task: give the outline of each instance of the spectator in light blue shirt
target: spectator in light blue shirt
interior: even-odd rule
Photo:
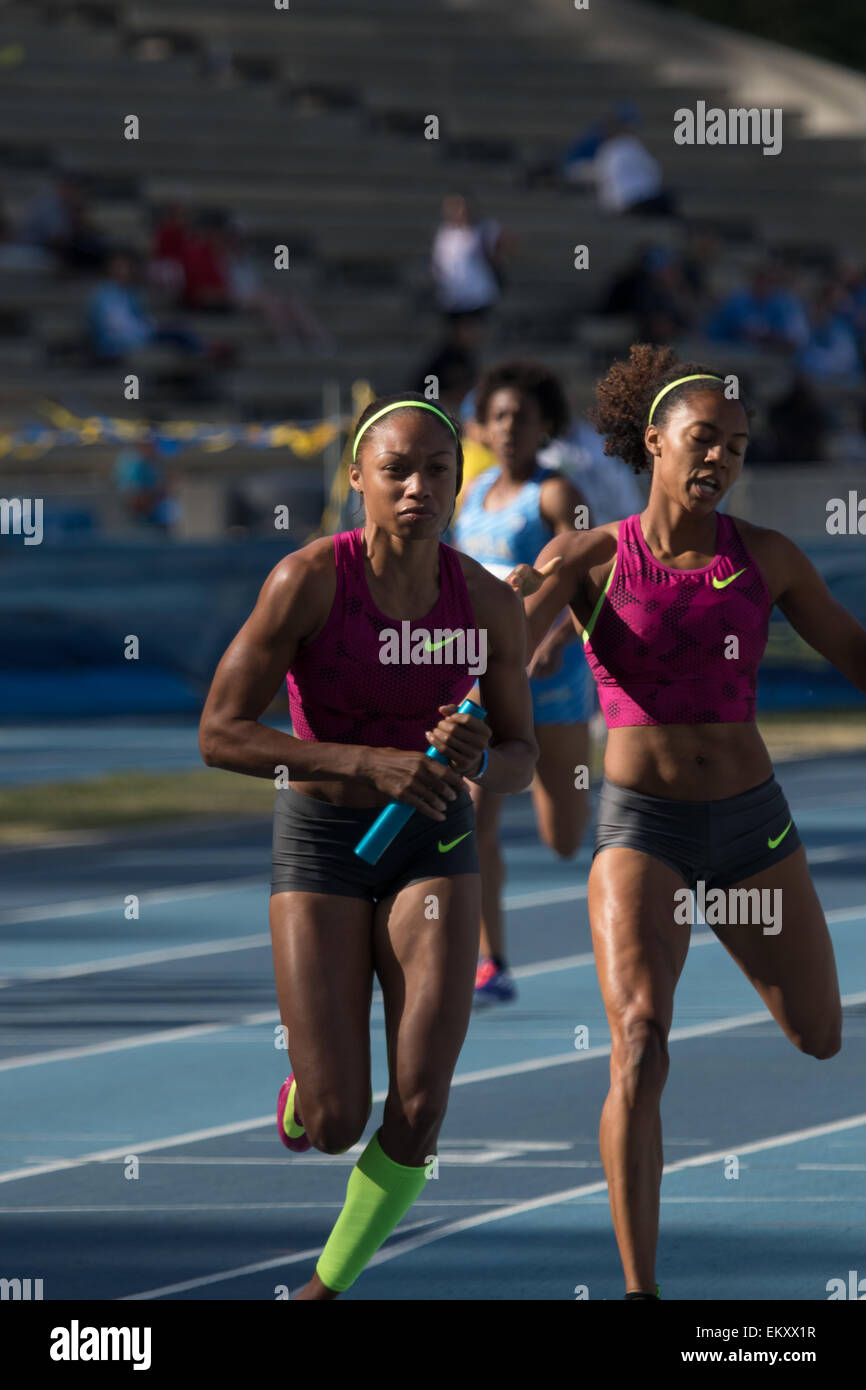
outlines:
[[[109,260],[106,279],[93,290],[87,305],[87,333],[95,355],[101,361],[118,361],[146,344],[157,342],[173,345],[187,352],[198,354],[203,351],[203,345],[197,336],[182,328],[160,326],[148,315],[138,293],[132,284],[135,267],[132,255],[124,251],[115,251]]]
[[[809,326],[805,308],[799,295],[785,284],[783,272],[774,267],[764,267],[755,273],[750,286],[734,291],[716,309],[707,323],[707,336],[716,341],[783,350],[796,350],[805,346],[809,336]]]

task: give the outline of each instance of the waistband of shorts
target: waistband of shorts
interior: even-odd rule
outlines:
[[[381,806],[357,807],[339,805],[314,797],[299,792],[291,786],[278,788],[276,795],[276,806],[289,807],[293,813],[310,819],[331,821],[340,820],[357,823],[370,824],[386,809],[388,802]],[[472,803],[472,799],[465,787],[458,791],[456,800],[448,803],[449,811],[454,812]]]
[[[744,810],[769,800],[782,790],[773,774],[763,782],[743,792],[727,798],[704,801],[693,801],[656,796],[640,792],[613,782],[604,775],[599,793],[608,801],[619,805],[642,806],[647,809],[667,810],[675,814],[695,813],[699,808],[723,814],[730,809]]]

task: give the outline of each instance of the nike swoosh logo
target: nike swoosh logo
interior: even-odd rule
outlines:
[[[438,843],[438,848],[440,852],[447,852],[452,849],[472,832],[466,832],[448,844],[444,845],[440,840]]]
[[[729,584],[740,575],[745,572],[746,567],[724,580],[720,580],[714,576],[712,580],[713,587],[717,589],[722,589]]]
[[[441,640],[441,641],[431,644],[429,636],[425,644],[424,650],[430,651],[434,651],[451,642],[459,635],[455,632],[449,637]]]
[[[789,820],[788,824],[778,837],[776,839],[768,838],[767,844],[770,849],[775,849],[785,837],[792,825],[792,821]]]

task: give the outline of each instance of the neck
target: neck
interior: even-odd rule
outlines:
[[[374,577],[396,591],[422,588],[437,581],[440,536],[411,540],[395,536],[369,519],[362,533],[362,542],[367,562]]]
[[[503,478],[514,483],[524,483],[532,474],[536,466],[536,458],[533,454],[530,458],[517,462],[507,463],[499,460],[499,464]]]
[[[715,510],[703,516],[695,516],[663,494],[657,496],[652,493],[646,508],[641,515],[642,532],[647,543],[662,556],[677,556],[687,552],[704,553],[714,553],[717,531],[717,514]]]

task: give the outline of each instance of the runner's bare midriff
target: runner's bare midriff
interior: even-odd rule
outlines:
[[[292,789],[298,793],[337,805],[359,809],[387,806],[392,798],[366,784],[349,781],[315,781],[303,782],[292,779],[290,784]]]
[[[738,722],[726,724],[627,726],[609,730],[604,767],[605,774],[611,782],[645,794],[682,800],[711,801],[739,795],[766,781],[774,773],[769,755],[755,723]]]

